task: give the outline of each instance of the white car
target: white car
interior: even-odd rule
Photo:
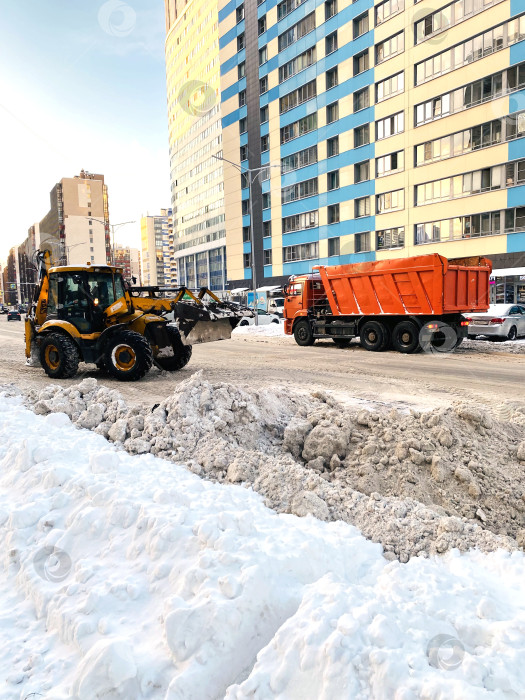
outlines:
[[[275,314],[270,314],[263,310],[259,309],[257,310],[258,318],[258,325],[266,325],[272,323],[280,324],[280,318]],[[239,326],[255,325],[255,317],[245,317],[240,321]]]
[[[474,338],[479,335],[494,338],[513,340],[521,336],[525,336],[525,305],[515,304],[500,304],[490,306],[488,312],[469,315],[468,338]]]

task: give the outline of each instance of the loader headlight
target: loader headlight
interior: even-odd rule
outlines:
[[[97,298],[95,298],[93,302],[94,304],[94,306],[98,306],[99,304],[99,299]]]

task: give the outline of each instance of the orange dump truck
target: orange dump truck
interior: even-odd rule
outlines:
[[[489,280],[492,269],[490,260],[478,257],[448,260],[437,253],[407,258],[345,265],[314,267],[312,273],[291,277],[285,289],[284,317],[286,334],[293,334],[297,343],[304,346],[313,344],[316,339],[332,339],[337,345],[346,346],[353,337],[359,337],[362,346],[367,350],[380,351],[392,348],[403,353],[414,353],[428,345],[443,350],[456,348],[468,333],[468,321],[462,314],[487,311],[489,304]]]

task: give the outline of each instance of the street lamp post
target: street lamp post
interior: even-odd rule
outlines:
[[[254,236],[253,213],[252,183],[261,172],[271,167],[277,167],[281,170],[281,166],[277,164],[269,164],[255,168],[246,167],[229,160],[223,157],[212,154],[212,157],[218,160],[226,162],[236,168],[239,172],[248,174],[249,204],[250,226],[251,260],[251,269],[254,294],[255,325],[258,326],[258,321],[257,284],[257,274],[255,258],[255,243]],[[252,180],[252,173],[256,173],[255,177]]]
[[[115,265],[115,230],[125,225],[136,223],[136,221],[126,221],[128,222],[123,222],[116,224],[107,224],[111,227],[112,247],[112,264]],[[91,221],[96,221],[105,225],[106,225],[106,221],[92,217],[84,217]]]

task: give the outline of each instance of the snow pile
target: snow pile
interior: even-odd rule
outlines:
[[[0,532],[4,546],[0,562],[0,594],[3,636],[0,651],[3,699],[41,697],[45,700],[159,700],[266,699],[313,700],[346,697],[380,700],[431,697],[435,700],[519,697],[525,685],[525,600],[522,584],[525,573],[524,554],[501,551],[490,555],[450,553],[439,559],[414,559],[407,565],[384,560],[379,546],[368,542],[352,526],[278,514],[265,508],[260,497],[251,490],[207,482],[176,464],[147,455],[133,456],[112,446],[99,434],[74,428],[65,414],[36,415],[21,406],[21,399],[0,399]]]
[[[521,338],[511,341],[505,341],[497,339],[495,341],[485,340],[481,339],[472,340],[464,339],[462,345],[455,352],[472,354],[473,353],[488,354],[495,353],[525,354],[525,338]]]
[[[279,323],[270,322],[269,324],[255,326],[255,325],[238,326],[233,330],[232,335],[262,336],[274,337],[279,336],[284,336],[284,324],[282,321]]]
[[[505,406],[506,415],[490,415],[485,411],[459,403],[447,409],[405,413],[380,407],[371,411],[343,405],[324,392],[295,393],[286,388],[256,391],[224,383],[212,384],[197,373],[177,387],[171,396],[152,410],[128,407],[117,392],[97,385],[96,379],[87,379],[70,388],[51,386],[28,397],[36,413],[65,412],[79,427],[90,428],[134,454],[152,454],[186,465],[198,475],[221,482],[242,483],[253,487],[277,513],[312,514],[325,521],[340,520],[356,525],[367,537],[382,544],[388,557],[407,561],[410,557],[474,547],[490,552],[500,547],[511,549],[525,546],[525,485],[520,448],[525,422],[525,405]]]

